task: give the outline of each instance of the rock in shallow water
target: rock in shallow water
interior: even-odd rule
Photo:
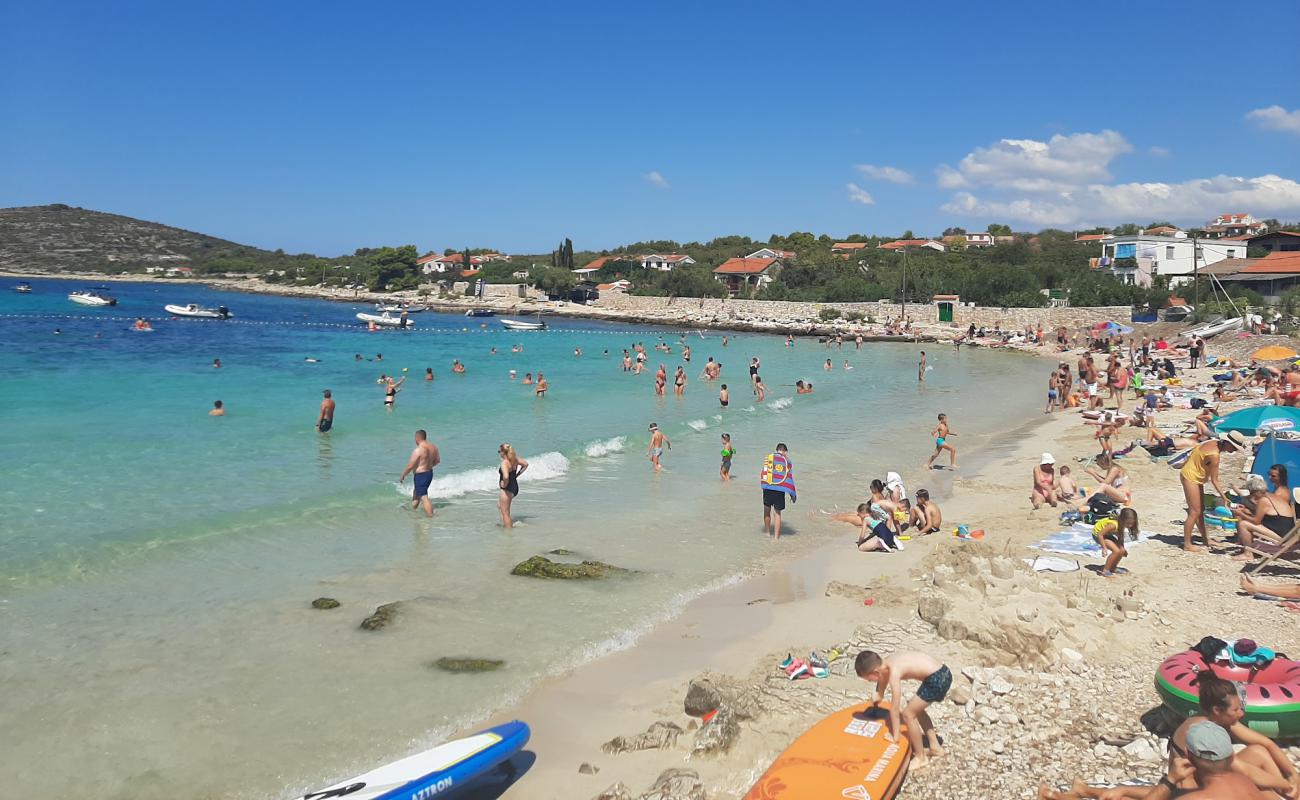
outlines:
[[[681,768],[670,768],[661,773],[649,790],[641,796],[640,800],[705,800],[705,791],[703,783],[695,771]]]
[[[585,580],[583,579],[602,579],[615,574],[625,574],[632,571],[598,561],[585,560],[578,564],[555,562],[543,556],[536,555],[518,564],[511,571],[512,575],[542,578]]]
[[[645,732],[632,736],[619,736],[605,743],[601,747],[602,751],[612,754],[652,749],[667,749],[675,746],[678,736],[683,732],[681,727],[671,722],[658,721],[651,724]]]
[[[374,613],[361,622],[360,628],[366,630],[380,630],[395,622],[399,614],[402,603],[398,601],[378,606]]]
[[[456,673],[468,673],[494,671],[504,666],[505,662],[501,660],[471,657],[442,657],[433,662],[433,666],[444,671]]]
[[[316,609],[327,610],[337,608],[342,604],[334,598],[322,597],[315,599],[312,603],[312,607]]]

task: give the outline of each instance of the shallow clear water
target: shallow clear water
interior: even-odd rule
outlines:
[[[843,532],[809,516],[817,508],[850,508],[886,469],[919,474],[936,412],[949,412],[958,446],[968,450],[1037,411],[1040,363],[988,352],[932,349],[926,385],[916,386],[916,346],[878,345],[830,350],[806,339],[787,349],[780,337],[689,333],[693,355],[684,398],[654,396],[653,366],[680,364],[679,332],[562,319],[543,333],[505,333],[496,321],[419,313],[417,331],[366,333],[352,316],[367,307],[158,284],[115,284],[119,307],[90,311],[65,300],[76,284],[34,280],[35,294],[19,296],[0,280],[0,616],[0,719],[24,732],[0,749],[0,770],[16,795],[123,797],[284,797],[425,746],[526,690],[536,679],[628,643],[690,599],[773,558],[798,553]],[[801,500],[787,512],[788,536],[774,546],[759,533],[758,461],[779,440],[789,443]],[[640,571],[627,579],[582,585],[511,577],[514,563],[557,547]],[[441,449],[432,521],[411,513],[396,483],[420,426]],[[532,463],[514,507],[521,524],[511,533],[496,526],[495,451],[508,440]],[[428,665],[445,654],[505,659],[506,669],[483,675],[447,675]],[[639,377],[621,372],[621,348],[662,337],[674,346],[671,356],[650,350],[651,370]],[[228,304],[235,321],[167,321],[163,303]],[[673,440],[662,475],[653,475],[644,454],[651,420]],[[725,413],[699,371],[710,355],[722,362],[733,400]],[[378,604],[406,600],[399,622],[378,633],[356,627]],[[377,376],[407,368],[410,376],[392,412],[384,410]],[[730,486],[717,480],[719,432],[727,430],[738,450]],[[321,436],[312,428],[324,387],[339,401],[335,431]],[[751,354],[762,357],[768,402],[754,404],[745,368]],[[507,373],[546,372],[551,396],[538,400]],[[952,473],[933,472],[925,484],[942,497]],[[318,595],[338,598],[342,608],[317,612],[308,605]],[[153,334],[129,330],[140,315],[156,319]],[[811,379],[817,393],[795,397],[791,383]],[[225,401],[227,417],[208,417],[213,399]],[[469,367],[465,376],[450,373],[457,357]]]

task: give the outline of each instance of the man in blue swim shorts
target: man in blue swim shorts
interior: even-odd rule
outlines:
[[[428,493],[433,477],[433,470],[440,462],[440,456],[437,447],[427,440],[427,432],[422,429],[415,431],[415,447],[409,460],[399,479],[399,483],[403,483],[407,474],[413,473],[414,488],[411,508],[423,507],[427,516],[433,516],[433,509]]]

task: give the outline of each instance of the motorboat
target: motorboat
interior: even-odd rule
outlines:
[[[412,313],[418,313],[426,310],[426,306],[417,304],[412,305],[408,304],[393,304],[385,305],[381,303],[376,305],[376,310],[382,313],[386,312],[399,314],[403,312]]]
[[[466,311],[464,315],[467,317],[490,317],[495,315],[495,311],[493,309],[485,308],[474,308]]]
[[[503,319],[500,321],[503,327],[508,330],[521,331],[525,331],[546,330],[546,323],[539,318],[536,322],[532,322],[507,319]]]
[[[1175,305],[1160,311],[1160,317],[1163,321],[1172,322],[1180,322],[1186,320],[1194,311],[1194,307],[1189,305]]]
[[[1190,338],[1197,336],[1208,338],[1224,332],[1242,328],[1244,321],[1244,317],[1235,317],[1227,319],[1215,321],[1183,331],[1180,336],[1184,338]]]
[[[413,321],[408,318],[401,316],[393,316],[387,312],[380,314],[375,314],[362,312],[356,314],[356,318],[361,321],[367,323],[385,327],[408,328],[412,328],[414,325]]]
[[[32,289],[30,283],[24,281],[19,283],[13,287],[13,291],[20,293],[31,293]]]
[[[163,307],[167,312],[177,317],[207,319],[229,319],[232,315],[226,306],[219,306],[215,309],[207,308],[198,304],[191,303],[184,305],[168,304]]]
[[[94,290],[85,290],[72,292],[68,295],[68,299],[75,303],[82,305],[93,307],[102,307],[115,306],[117,302],[116,298],[103,294],[98,288]]]

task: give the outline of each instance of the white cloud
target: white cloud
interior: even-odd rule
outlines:
[[[657,188],[664,189],[669,189],[670,185],[668,181],[660,172],[653,170],[643,175],[644,179],[651,185]]]
[[[1078,190],[1025,198],[982,200],[967,192],[959,192],[940,208],[948,213],[986,218],[1014,219],[1046,226],[1087,226],[1155,218],[1164,218],[1188,224],[1201,224],[1227,209],[1249,209],[1256,217],[1293,216],[1300,213],[1300,182],[1270,174],[1253,178],[1245,178],[1222,175],[1172,184],[1160,183],[1092,184]]]
[[[1280,105],[1274,105],[1269,107],[1253,110],[1246,114],[1245,118],[1266,129],[1300,134],[1300,109],[1288,111]]]
[[[904,170],[888,166],[879,166],[867,164],[859,164],[854,167],[866,177],[898,184],[908,184],[913,182],[913,176]]]
[[[848,183],[849,201],[866,205],[873,205],[875,202],[873,197],[866,191],[854,183]]]
[[[1170,155],[1170,149],[1160,146],[1151,146],[1148,151],[1150,155],[1160,158],[1166,157]]]
[[[1108,166],[1113,159],[1134,149],[1120,133],[1104,129],[1099,133],[1080,133],[1054,136],[1046,142],[1028,139],[1004,139],[987,147],[980,147],[965,156],[954,169],[945,164],[938,168],[939,185],[944,188],[956,188],[966,186],[986,186],[1028,192],[1052,192],[1067,191],[1093,182],[1110,180]]]

